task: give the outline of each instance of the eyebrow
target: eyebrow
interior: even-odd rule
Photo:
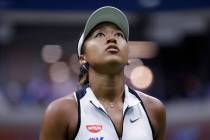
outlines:
[[[105,27],[101,27],[103,28],[100,28],[93,30],[93,33],[92,31],[90,35],[93,35],[95,33],[106,30]],[[112,32],[121,32],[124,36],[124,34],[120,29],[116,28],[116,30]]]
[[[110,26],[116,29],[117,33],[119,31],[120,32],[125,36],[123,32],[119,27],[112,23],[106,22],[108,23],[101,23],[95,26],[92,30],[88,35],[86,38],[86,39],[92,36],[92,34],[93,36],[95,32],[100,32],[98,31],[104,30],[102,29],[108,26]]]

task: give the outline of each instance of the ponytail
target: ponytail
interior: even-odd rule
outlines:
[[[80,67],[79,81],[80,85],[83,86],[89,83],[88,69],[88,68],[87,64],[82,64]]]
[[[88,71],[89,64],[87,63],[83,64],[81,64],[80,67],[79,79],[79,83],[81,86],[82,87],[88,84],[89,84],[89,80]],[[85,49],[84,51],[85,46],[84,44],[81,48],[81,54],[85,54],[84,53]]]

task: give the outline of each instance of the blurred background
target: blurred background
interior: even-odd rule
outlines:
[[[126,80],[127,84],[148,94],[156,97],[163,101],[166,106],[167,112],[167,140],[210,140],[210,49],[210,1],[206,0],[172,0],[168,1],[164,0],[116,0],[108,1],[102,0],[98,1],[94,0],[56,0],[52,1],[48,0],[0,0],[0,140],[34,140],[38,139],[42,118],[47,105],[54,100],[65,95],[70,94],[79,87],[78,81],[79,67],[77,55],[77,43],[87,19],[91,12],[102,6],[109,5],[117,7],[124,11],[128,17],[130,24],[130,40],[129,44],[130,50],[130,65],[126,66],[125,70]]]

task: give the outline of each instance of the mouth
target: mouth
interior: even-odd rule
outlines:
[[[107,51],[111,53],[118,53],[120,51],[118,47],[115,45],[110,45],[106,48],[106,52]]]

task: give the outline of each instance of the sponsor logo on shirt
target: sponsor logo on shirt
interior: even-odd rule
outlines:
[[[104,137],[91,137],[93,138],[89,138],[88,140],[104,140]]]
[[[102,125],[86,125],[87,130],[91,132],[92,133],[97,133],[101,131],[102,129]],[[101,136],[102,139],[93,139],[94,140],[103,140],[103,139]],[[92,140],[92,139],[91,139],[91,140]]]

